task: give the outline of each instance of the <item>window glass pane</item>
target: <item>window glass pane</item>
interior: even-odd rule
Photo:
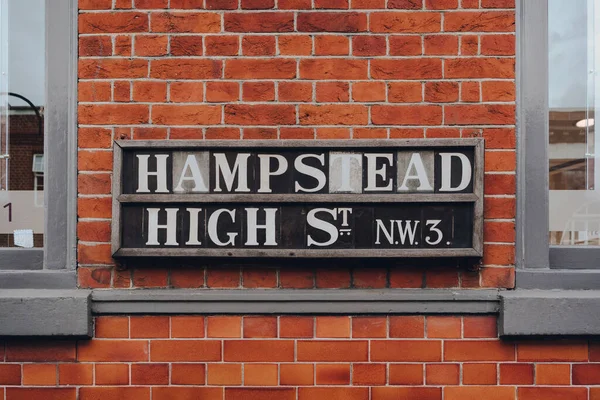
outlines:
[[[0,204],[0,247],[18,247],[27,248],[43,246],[44,213],[44,131],[43,124],[45,100],[45,0],[0,0]]]

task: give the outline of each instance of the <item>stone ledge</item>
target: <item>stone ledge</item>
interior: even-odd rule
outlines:
[[[44,290],[22,289],[0,290],[0,336],[41,336],[92,337],[91,299],[91,292],[86,290]]]

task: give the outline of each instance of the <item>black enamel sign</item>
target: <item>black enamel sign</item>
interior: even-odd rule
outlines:
[[[123,141],[115,143],[115,166],[113,186],[113,252],[115,257],[169,256],[174,257],[476,257],[482,256],[483,143],[481,139],[437,140],[340,141],[320,142],[299,141],[267,142],[252,141],[200,142],[154,141]]]

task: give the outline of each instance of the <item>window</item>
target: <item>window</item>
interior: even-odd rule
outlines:
[[[519,25],[520,48],[519,61],[519,109],[518,134],[519,170],[517,199],[519,206],[517,262],[522,270],[588,270],[600,268],[600,146],[596,146],[600,139],[596,132],[596,108],[600,106],[600,3],[595,0],[527,0],[521,2]],[[566,275],[555,279],[558,284]],[[596,282],[600,283],[600,273]]]
[[[77,1],[73,0],[0,0],[0,138],[0,270],[22,271],[33,270],[39,272],[74,269],[76,174],[75,166],[76,152],[75,127],[75,94],[76,30]]]

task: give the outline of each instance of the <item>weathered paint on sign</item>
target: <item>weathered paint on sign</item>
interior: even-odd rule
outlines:
[[[466,140],[412,140],[376,142],[344,141],[310,143],[304,142],[283,142],[275,145],[271,142],[119,142],[115,144],[115,160],[113,250],[114,256],[224,256],[391,257],[482,256],[483,141],[479,139]]]

